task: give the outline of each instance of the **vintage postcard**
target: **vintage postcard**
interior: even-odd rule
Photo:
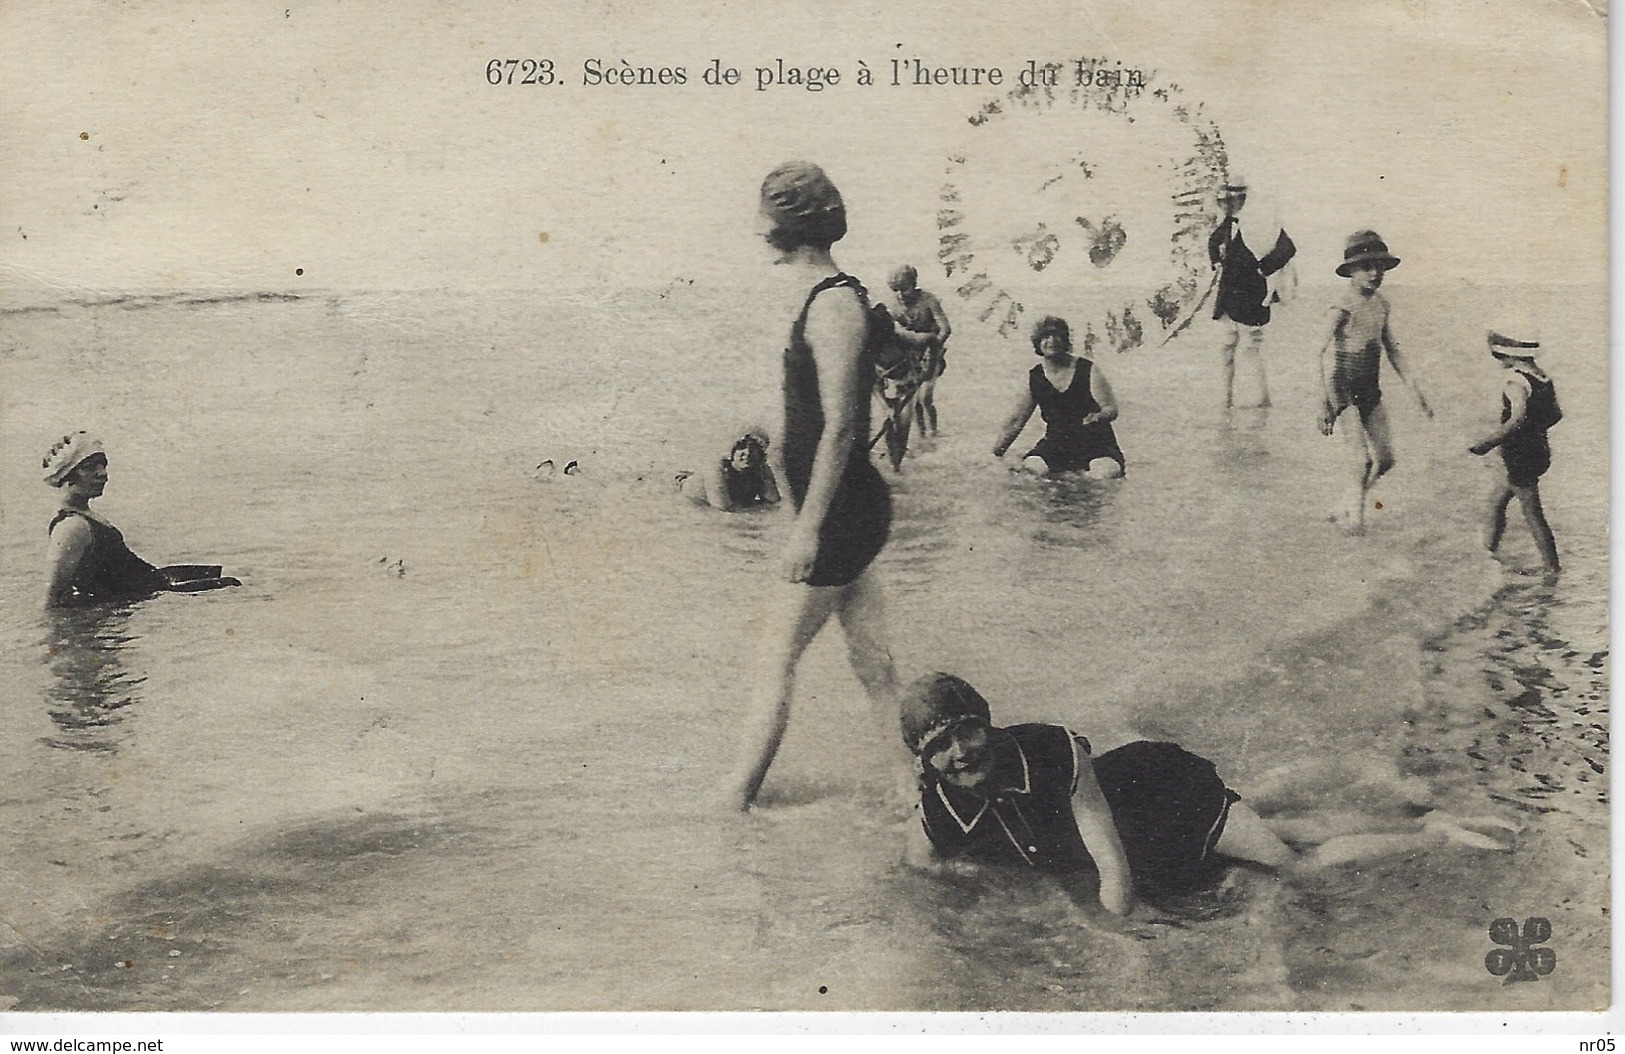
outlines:
[[[0,684],[0,1006],[17,1032],[33,1014],[591,1011],[1593,1013],[1610,1007],[1607,15],[1602,2],[1403,0],[1324,6],[1260,0],[815,3],[133,2],[14,0],[0,9],[7,193],[0,197]]]

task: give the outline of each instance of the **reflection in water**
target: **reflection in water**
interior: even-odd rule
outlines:
[[[1412,765],[1425,771],[1448,764],[1448,759],[1465,759],[1465,777],[1487,790],[1490,798],[1529,813],[1563,812],[1589,817],[1591,804],[1607,805],[1608,714],[1607,653],[1570,642],[1571,633],[1556,623],[1565,599],[1543,584],[1503,588],[1482,611],[1462,617],[1452,632],[1478,643],[1476,650],[1446,651],[1444,639],[1427,644],[1435,654],[1435,703],[1407,751]],[[1477,706],[1463,707],[1456,700],[1480,700]]]
[[[137,700],[136,690],[147,678],[127,671],[123,651],[135,638],[129,632],[130,606],[102,606],[51,610],[44,615],[45,631],[42,643],[54,678],[45,695],[50,715],[62,733],[46,740],[49,745],[65,749],[108,751],[117,749],[118,740],[111,730],[122,721],[121,711]]]
[[[1071,548],[1094,548],[1108,543],[1113,535],[1109,529],[1099,529],[1112,510],[1123,481],[1096,481],[1075,474],[1052,478],[1016,477],[1008,490],[1011,500],[1008,510],[1009,518],[1031,529],[1033,540],[1043,545]]]
[[[1251,483],[1254,477],[1250,474],[1269,469],[1270,454],[1268,443],[1268,410],[1261,410],[1245,413],[1233,413],[1227,416],[1215,433],[1212,447],[1214,468],[1226,482]]]

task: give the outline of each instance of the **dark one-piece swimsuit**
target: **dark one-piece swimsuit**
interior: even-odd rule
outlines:
[[[880,552],[888,539],[891,520],[891,499],[885,481],[869,459],[866,443],[869,429],[869,390],[874,372],[872,341],[852,368],[858,371],[860,380],[851,387],[862,394],[855,415],[853,439],[837,490],[820,527],[818,552],[808,584],[816,586],[841,586],[855,581]],[[868,315],[867,293],[853,276],[838,274],[820,281],[810,292],[792,328],[783,357],[783,391],[785,416],[784,465],[790,500],[799,514],[806,497],[818,446],[826,422],[812,350],[805,338],[806,315],[814,299],[825,290],[844,286],[855,290]]]
[[[1534,487],[1551,465],[1551,456],[1547,430],[1561,420],[1562,413],[1557,401],[1554,383],[1519,370],[1531,388],[1527,402],[1524,423],[1503,441],[1500,447],[1509,485],[1518,488]],[[1511,402],[1503,394],[1501,419],[1504,424],[1511,416]]]
[[[1042,458],[1052,474],[1086,469],[1095,458],[1113,459],[1126,474],[1126,464],[1110,422],[1097,422],[1087,425],[1078,424],[1086,415],[1098,413],[1101,408],[1090,391],[1091,361],[1081,357],[1076,359],[1072,381],[1065,391],[1057,390],[1046,377],[1041,364],[1033,367],[1029,374],[1030,391],[1046,425],[1046,436],[1025,456]]]
[[[129,549],[118,529],[84,513],[62,508],[50,522],[48,533],[70,516],[79,516],[89,524],[92,532],[92,545],[77,567],[71,584],[73,599],[80,601],[97,601],[138,599],[166,589],[170,583],[164,574]]]

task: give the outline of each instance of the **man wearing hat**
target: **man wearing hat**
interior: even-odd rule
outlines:
[[[1516,322],[1491,326],[1487,332],[1488,351],[1507,372],[1501,397],[1501,427],[1468,449],[1480,457],[1499,446],[1506,472],[1489,500],[1483,543],[1492,554],[1496,553],[1506,527],[1506,510],[1512,498],[1517,496],[1548,576],[1557,574],[1559,567],[1554,535],[1545,517],[1538,488],[1539,477],[1550,467],[1551,457],[1547,431],[1562,419],[1554,384],[1536,362],[1541,343],[1538,332],[1530,322]]]
[[[1219,189],[1219,205],[1225,215],[1209,239],[1209,257],[1217,272],[1217,291],[1213,318],[1225,324],[1228,332],[1222,349],[1227,407],[1233,407],[1236,352],[1244,331],[1247,337],[1246,351],[1258,371],[1261,408],[1271,405],[1261,353],[1264,326],[1270,321],[1272,295],[1268,278],[1282,271],[1296,254],[1296,247],[1286,232],[1274,224],[1265,224],[1244,233],[1239,215],[1247,200],[1248,190],[1246,178],[1232,174]],[[1257,247],[1267,247],[1261,259],[1248,241],[1249,236]]]

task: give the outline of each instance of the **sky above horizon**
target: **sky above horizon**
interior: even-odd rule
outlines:
[[[0,151],[10,178],[0,202],[0,289],[127,291],[578,287],[745,281],[763,262],[753,223],[759,179],[776,163],[797,156],[820,161],[841,184],[853,222],[840,259],[860,274],[902,258],[933,262],[946,159],[968,153],[993,185],[1010,172],[1009,192],[967,219],[984,239],[1008,238],[1039,191],[1020,182],[1045,166],[1085,159],[1124,200],[1104,200],[1137,235],[1157,220],[1151,163],[1165,156],[1166,107],[1133,123],[1065,112],[992,136],[966,119],[1013,86],[891,85],[891,60],[920,58],[929,66],[998,66],[1010,78],[1027,65],[1093,56],[1147,71],[1218,126],[1233,166],[1259,188],[1255,220],[1273,212],[1298,242],[1304,281],[1328,280],[1349,231],[1372,226],[1405,258],[1406,281],[1607,282],[1607,27],[1584,3],[1543,0],[1515,6],[1404,0],[1321,8],[1248,0],[1120,5],[1039,1],[989,18],[983,5],[947,3],[693,4],[678,21],[648,17],[629,4],[405,3],[383,8],[339,0],[145,5],[17,0],[0,11],[12,55],[0,72]],[[684,85],[583,84],[584,62],[685,67]],[[488,85],[490,58],[551,58],[561,84]],[[837,67],[843,82],[820,91],[778,83],[757,91],[755,69]],[[742,72],[735,86],[704,85],[700,75],[714,57]],[[878,76],[873,87],[855,84],[860,59]]]

